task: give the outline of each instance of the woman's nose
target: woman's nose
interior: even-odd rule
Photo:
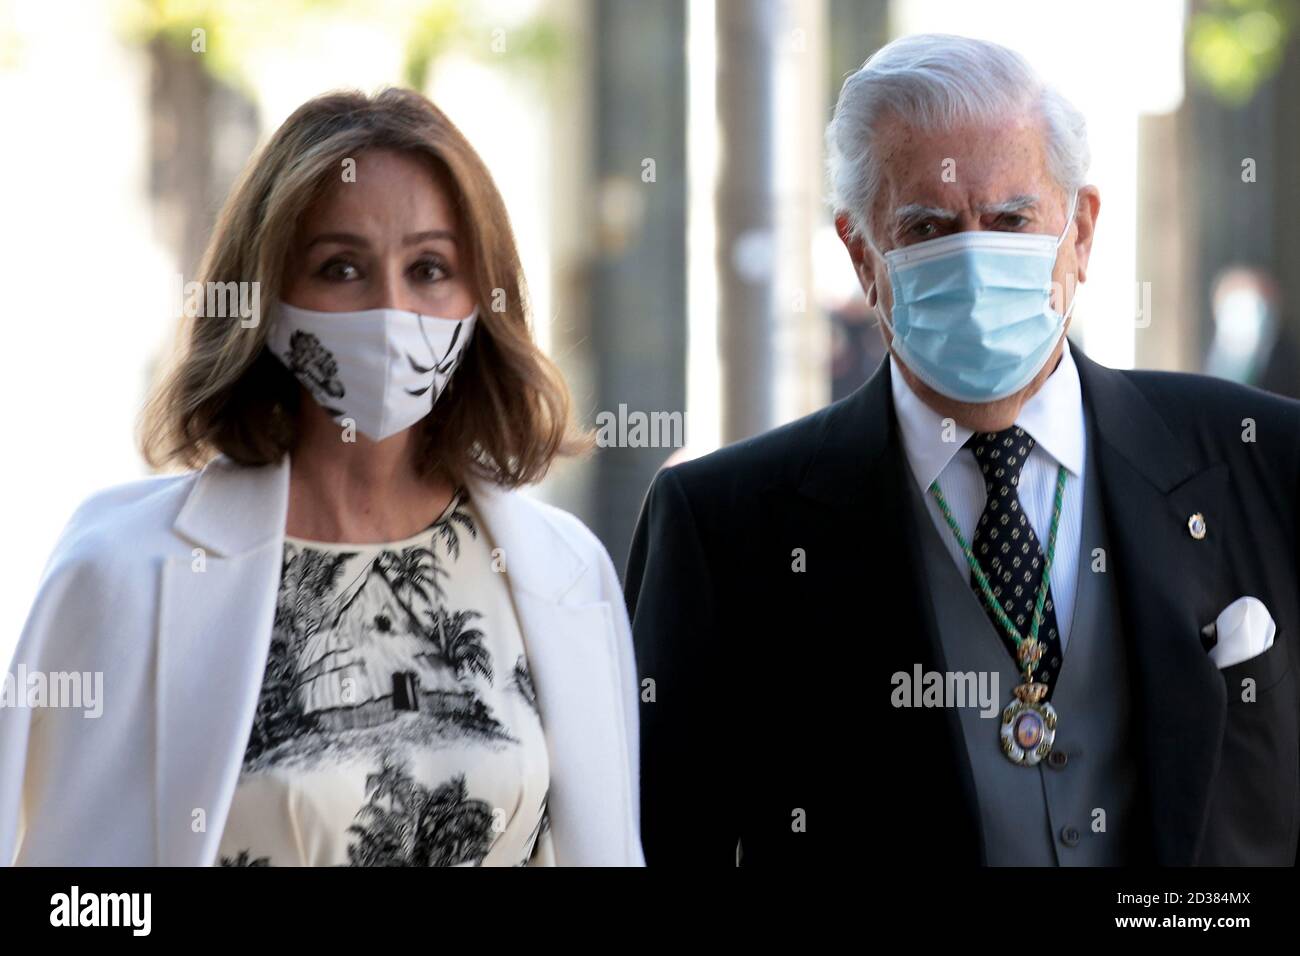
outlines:
[[[384,262],[375,272],[376,277],[368,307],[378,309],[394,309],[408,311],[419,311],[418,305],[412,298],[403,280],[403,267],[400,259],[390,262]]]

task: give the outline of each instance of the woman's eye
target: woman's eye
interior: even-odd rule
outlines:
[[[350,262],[336,259],[328,261],[319,269],[319,275],[327,279],[338,281],[350,281],[359,276],[359,270]]]
[[[446,277],[448,272],[441,262],[433,259],[423,259],[411,266],[411,273],[418,280],[424,282],[436,282]]]

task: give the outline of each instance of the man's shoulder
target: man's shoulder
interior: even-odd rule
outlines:
[[[1217,408],[1232,408],[1249,405],[1254,406],[1262,405],[1267,410],[1282,415],[1300,415],[1300,402],[1244,384],[1200,373],[1138,369],[1119,371],[1149,397],[1162,401],[1171,407],[1191,403],[1199,411],[1212,411]]]
[[[1300,402],[1245,385],[1200,374],[1144,370],[1107,370],[1095,378],[1090,385],[1097,390],[1091,400],[1101,428],[1128,429],[1127,444],[1132,454],[1173,455],[1198,466],[1226,465],[1244,487],[1255,481],[1273,489],[1292,488],[1300,477]],[[1142,428],[1167,432],[1172,445],[1159,433],[1147,434]]]
[[[1271,437],[1289,437],[1293,441],[1300,440],[1300,401],[1234,382],[1202,374],[1147,370],[1126,370],[1119,373],[1145,397],[1175,432],[1196,432],[1206,435],[1229,432],[1239,443],[1242,430],[1254,425],[1257,433],[1266,427],[1275,434]]]
[[[795,420],[696,458],[665,468],[661,475],[671,475],[692,497],[721,495],[734,500],[772,488],[791,488],[798,484],[837,420],[849,398],[845,398]]]

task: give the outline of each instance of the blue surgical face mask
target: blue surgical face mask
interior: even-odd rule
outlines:
[[[1063,315],[1051,308],[1052,275],[1058,250],[1073,220],[1077,191],[1071,199],[1065,229],[1058,238],[1043,234],[965,231],[883,253],[893,293],[892,317],[881,317],[892,334],[892,347],[898,358],[923,382],[941,394],[958,401],[984,403],[1010,396],[1029,384],[1051,356],[1073,307],[1074,296]]]

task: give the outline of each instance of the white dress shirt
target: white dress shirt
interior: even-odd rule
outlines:
[[[1054,559],[1050,575],[1050,592],[1063,651],[1067,644],[1072,619],[1079,566],[1086,442],[1080,382],[1067,339],[1058,367],[1023,407],[1015,422],[1036,441],[1017,484],[1020,501],[1045,554],[1047,549],[1058,467],[1064,465],[1067,475]],[[986,500],[985,483],[972,451],[962,447],[973,432],[930,408],[909,387],[891,353],[891,391],[906,458],[934,524],[965,582],[970,580],[970,566],[928,487],[936,479],[966,542],[970,543]]]

